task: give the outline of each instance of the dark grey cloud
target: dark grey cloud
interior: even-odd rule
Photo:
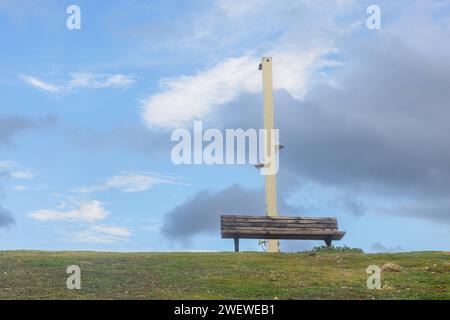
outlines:
[[[450,115],[450,63],[444,61],[438,63],[400,44],[386,41],[381,49],[377,46],[367,48],[367,51],[357,50],[358,61],[363,59],[364,63],[358,63],[335,80],[340,87],[323,86],[314,89],[303,104],[296,104],[287,97],[281,98],[280,104],[287,108],[292,108],[288,117],[283,117],[283,109],[279,112],[281,128],[286,128],[286,144],[293,147],[286,150],[286,165],[291,169],[309,178],[320,181],[325,184],[334,184],[356,188],[366,186],[383,189],[389,192],[393,189],[416,194],[447,193],[450,186],[450,148],[447,138],[450,133],[450,127],[446,120]]]
[[[48,128],[56,124],[58,120],[56,116],[52,115],[48,115],[40,118],[31,118],[21,115],[10,115],[0,114],[0,145],[8,145],[16,135],[28,130],[40,130]],[[15,223],[15,221],[10,211],[7,210],[0,206],[0,228],[9,226]],[[8,177],[9,172],[7,171],[0,171],[0,178]]]
[[[360,195],[385,199],[393,203],[392,207],[384,209],[384,213],[417,217],[450,224],[450,205],[447,200],[450,196],[450,121],[450,60],[436,60],[409,47],[399,39],[381,39],[376,43],[353,44],[344,54],[349,66],[337,71],[333,79],[337,86],[322,84],[311,89],[304,101],[299,102],[285,92],[276,92],[276,122],[280,129],[281,141],[286,147],[281,154],[281,164],[279,180],[280,188],[289,191],[302,186],[300,182],[310,182],[342,191],[342,195],[327,204],[358,216],[366,211],[366,204],[358,199]],[[219,234],[219,214],[224,213],[264,213],[264,196],[262,192],[246,190],[239,186],[233,186],[217,193],[204,191],[167,213],[163,229],[165,234],[174,238],[188,238],[198,233],[207,232]],[[226,106],[216,119],[225,120],[224,128],[259,128],[262,122],[262,102],[260,96],[244,95],[237,101]],[[399,248],[383,248],[379,245],[373,250],[382,251],[402,250]],[[396,202],[405,198],[410,200],[408,206]],[[284,196],[290,192],[279,192]],[[210,126],[218,125],[211,121]]]
[[[11,213],[7,210],[0,206],[0,228],[6,227],[11,225],[14,224],[14,220]]]
[[[278,91],[275,96],[276,112],[276,123],[280,130],[280,138],[285,147],[281,153],[279,178],[280,194],[284,197],[310,183],[328,189],[339,190],[340,194],[323,205],[360,217],[370,206],[376,208],[380,213],[428,219],[437,223],[450,224],[450,121],[450,60],[442,57],[450,57],[450,50],[445,47],[437,47],[433,54],[428,54],[408,45],[399,38],[387,35],[366,41],[347,43],[342,53],[345,65],[332,73],[333,85],[324,83],[318,84],[311,88],[303,101],[296,100],[285,91]],[[219,215],[223,213],[242,213],[255,214],[264,212],[264,197],[263,192],[248,190],[236,185],[215,193],[203,191],[166,214],[163,231],[168,237],[185,239],[204,232],[219,234]],[[248,94],[224,107],[215,120],[210,120],[204,127],[243,128],[260,128],[262,123],[262,102],[260,96]],[[378,243],[371,249],[381,252],[402,251],[401,247],[388,248]],[[307,249],[304,243],[287,244],[289,251]],[[302,215],[308,214],[308,210],[300,210]]]
[[[309,182],[343,191],[344,195],[339,201],[355,214],[360,215],[366,211],[366,204],[359,200],[360,196],[371,199],[380,198],[392,203],[394,215],[399,200],[409,200],[408,210],[398,210],[397,214],[426,218],[441,222],[450,223],[450,206],[447,200],[450,196],[450,108],[450,60],[442,57],[450,57],[450,49],[446,46],[437,46],[432,53],[420,51],[417,47],[410,46],[400,38],[388,34],[368,40],[360,40],[345,44],[342,54],[344,66],[331,72],[332,84],[320,83],[311,88],[303,101],[297,101],[286,92],[278,91],[275,96],[276,112],[276,123],[280,130],[280,140],[285,146],[280,159],[281,173],[294,177],[291,181]],[[226,121],[225,127],[257,128],[261,126],[262,103],[260,97],[248,95],[225,107],[218,118]]]
[[[15,135],[28,130],[35,129],[40,129],[47,128],[53,125],[57,122],[57,117],[53,115],[48,115],[44,117],[36,119],[32,119],[21,115],[8,115],[0,114],[0,144],[9,144]]]
[[[264,215],[265,211],[264,194],[263,190],[258,190],[248,189],[236,184],[214,193],[213,191],[207,190],[200,191],[191,198],[165,214],[162,232],[168,237],[173,239],[184,240],[201,233],[211,233],[216,235],[220,233],[220,214]],[[289,206],[283,199],[279,199],[279,211],[286,215],[293,215],[298,209]]]
[[[397,32],[380,32],[371,37],[354,37],[336,45],[339,49],[343,65],[329,72],[330,82],[319,82],[311,86],[303,101],[298,101],[284,91],[275,92],[276,124],[280,129],[281,142],[286,148],[282,151],[280,161],[279,186],[288,192],[279,192],[284,196],[308,184],[339,191],[338,196],[334,196],[323,205],[359,216],[371,209],[381,213],[429,219],[437,223],[450,224],[450,149],[450,60],[449,31],[438,30],[434,24],[428,39],[419,35],[412,40],[406,33],[402,36]],[[262,211],[264,196],[260,194],[243,192],[235,186],[215,194],[205,191],[167,213],[163,231],[169,236],[189,237],[202,232],[213,232],[218,234],[218,214],[228,211],[244,210],[251,214]],[[223,107],[214,119],[209,119],[204,127],[241,128],[259,128],[263,125],[261,95],[245,94],[235,101]],[[378,250],[384,249],[379,245]]]

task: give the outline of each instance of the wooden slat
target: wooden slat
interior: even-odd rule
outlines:
[[[292,219],[323,219],[336,220],[336,218],[334,217],[313,217],[305,216],[307,217],[291,216],[276,216],[256,215],[243,215],[245,214],[238,215],[228,214],[224,214],[220,217],[229,218],[227,217],[234,218],[247,218],[251,219],[264,218],[268,218],[285,219],[283,218]]]
[[[281,231],[288,233],[303,233],[311,231],[312,232],[321,232],[319,231],[329,232],[338,231],[334,228],[287,228],[265,227],[235,227],[233,228],[222,228],[221,231],[226,232],[231,232],[250,231],[259,232],[272,231],[276,232]]]
[[[333,218],[319,219],[316,218],[312,219],[295,218],[293,220],[292,217],[247,217],[242,218],[242,216],[222,216],[221,219],[221,225],[224,227],[237,227],[252,226],[267,227],[304,228],[325,228],[338,229],[337,220]]]
[[[220,219],[220,221],[225,222],[272,222],[287,223],[291,222],[292,223],[337,223],[337,220],[321,219],[279,219],[272,217],[266,217],[264,218],[255,218],[251,219],[241,218],[233,218],[235,219],[224,218]]]
[[[251,216],[239,215],[241,216],[233,215],[222,215],[220,219],[224,221],[226,220],[230,220],[234,221],[241,220],[251,221],[256,220],[286,220],[307,221],[315,220],[320,221],[331,221],[333,222],[338,220],[336,218],[326,217],[304,217],[282,216],[273,217],[269,216]]]
[[[341,231],[331,230],[306,230],[308,231],[303,230],[296,232],[289,231],[283,230],[249,230],[243,229],[241,230],[224,230],[223,229],[222,234],[239,234],[254,233],[269,234],[273,233],[280,234],[288,234],[292,235],[297,234],[301,235],[316,234],[336,234],[340,232]]]
[[[316,223],[306,224],[290,223],[268,222],[259,222],[255,223],[249,222],[223,222],[221,224],[222,228],[248,227],[265,227],[288,228],[306,228],[304,229],[313,228],[320,228],[337,229],[337,223],[326,223],[320,224]]]
[[[296,240],[325,240],[323,239],[340,240],[345,234],[345,232],[327,232],[294,234],[290,233],[274,232],[260,232],[256,233],[252,232],[227,233],[226,233],[222,233],[222,238],[236,238],[259,239],[291,239]]]
[[[282,219],[251,219],[253,220],[247,219],[222,219],[221,222],[224,223],[233,223],[237,222],[244,223],[259,223],[257,222],[266,223],[286,223],[307,224],[311,224],[315,223],[326,224],[335,224],[338,222],[335,220],[302,220],[286,219],[280,220]]]
[[[260,239],[269,240],[321,240],[325,240],[329,238],[329,239],[334,241],[339,240],[341,240],[343,236],[331,235],[333,236],[317,235],[304,235],[300,236],[296,235],[275,235],[277,234],[270,235],[266,235],[254,234],[252,235],[229,236],[225,235],[221,237],[224,239],[255,239],[262,240]]]

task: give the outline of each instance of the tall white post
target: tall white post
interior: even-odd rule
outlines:
[[[276,149],[271,144],[276,142],[271,140],[272,136],[271,133],[274,128],[274,117],[273,94],[272,57],[264,57],[262,59],[261,66],[263,78],[263,90],[264,112],[264,128],[266,131],[266,140],[264,144],[265,148],[264,153],[265,155],[270,154],[271,151]],[[276,177],[276,173],[272,174],[265,175],[266,214],[269,216],[278,216],[277,207]],[[280,252],[279,247],[279,240],[268,240],[268,252]],[[272,155],[272,161],[277,161],[276,157]]]

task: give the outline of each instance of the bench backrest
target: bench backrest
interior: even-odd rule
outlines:
[[[304,235],[306,239],[320,239],[324,238],[319,234],[328,233],[333,233],[338,231],[337,218],[287,217],[253,216],[231,215],[221,215],[221,232],[223,238],[229,238],[242,237],[259,239],[263,235],[268,236],[273,235],[274,238],[295,239],[300,235]]]

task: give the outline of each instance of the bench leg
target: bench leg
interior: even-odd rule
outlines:
[[[234,238],[234,242],[235,252],[239,252],[239,238]]]
[[[325,242],[326,246],[330,247],[332,243],[332,239],[328,238],[329,239],[325,239]]]

